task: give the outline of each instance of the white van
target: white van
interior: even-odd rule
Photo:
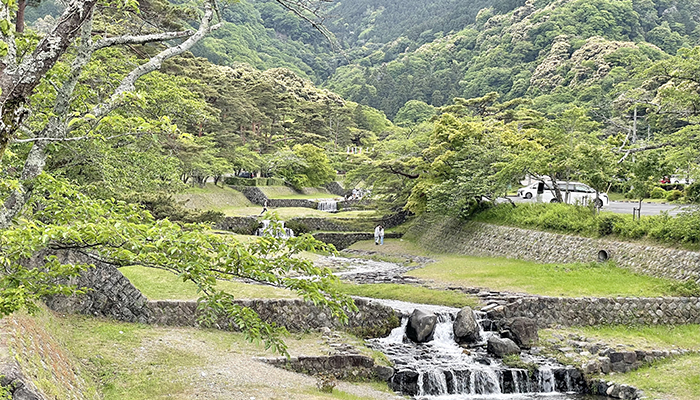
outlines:
[[[578,182],[574,182],[558,181],[557,183],[566,204],[577,204],[586,205],[592,202],[596,202],[596,207],[600,208],[609,205],[609,199],[606,193],[599,193],[596,200],[596,190],[585,184]],[[536,182],[528,186],[518,190],[518,196],[527,199],[533,199],[538,202],[558,202],[551,184],[542,182]]]

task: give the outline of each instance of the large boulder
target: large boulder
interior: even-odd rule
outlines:
[[[453,330],[456,343],[474,343],[480,341],[480,327],[474,316],[473,310],[469,307],[463,307],[458,313],[453,324]]]
[[[502,335],[511,339],[522,349],[529,349],[537,345],[539,340],[537,324],[533,319],[521,317],[503,320],[502,319],[501,324]]]
[[[428,342],[432,340],[434,331],[437,321],[437,316],[434,314],[425,312],[416,308],[409,318],[406,328],[406,336],[411,340],[418,343]]]
[[[487,352],[499,358],[503,358],[505,356],[513,354],[520,354],[520,349],[516,343],[509,339],[493,336],[488,339],[487,344]]]

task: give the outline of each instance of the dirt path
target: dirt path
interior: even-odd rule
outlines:
[[[186,351],[206,357],[205,365],[182,368],[181,375],[190,377],[191,398],[212,400],[237,399],[245,400],[274,399],[329,399],[316,389],[316,378],[280,369],[252,359],[256,354],[248,349],[234,349],[228,352],[212,351],[211,344],[201,340],[194,340],[189,335],[187,330],[168,330],[166,334],[156,340],[144,343],[144,350],[170,348]],[[338,382],[336,389],[362,398],[384,400],[403,398],[390,393],[379,391],[368,385],[343,382]],[[303,355],[319,354],[319,348],[311,350]],[[296,352],[302,349],[289,349]]]

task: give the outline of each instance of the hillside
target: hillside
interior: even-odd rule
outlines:
[[[599,102],[623,83],[631,80],[651,61],[674,55],[681,46],[692,46],[698,43],[697,21],[700,16],[699,2],[695,0],[683,2],[661,0],[649,1],[613,0],[572,0],[530,1],[511,11],[503,14],[493,7],[482,9],[473,23],[456,33],[439,38],[413,51],[403,54],[394,61],[386,62],[388,49],[378,50],[350,65],[339,68],[327,84],[330,89],[351,100],[378,108],[392,118],[405,102],[414,98],[438,107],[450,103],[454,97],[474,98],[495,91],[505,100],[521,97],[555,96],[539,98],[540,109],[545,109],[553,103]]]

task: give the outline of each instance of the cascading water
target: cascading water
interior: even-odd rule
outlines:
[[[336,200],[330,199],[323,199],[318,201],[317,209],[320,211],[331,212],[337,212],[338,210],[338,203]]]
[[[274,236],[280,238],[290,238],[295,236],[293,230],[284,226],[284,221],[280,221],[274,224],[278,226],[273,226],[270,220],[261,220],[262,227],[257,229],[256,234],[258,236]]]
[[[384,353],[394,364],[396,372],[390,383],[393,390],[420,399],[485,399],[489,398],[508,399],[534,399],[547,392],[547,399],[570,399],[579,398],[575,393],[584,393],[584,388],[580,373],[574,368],[561,365],[552,360],[523,353],[521,357],[524,361],[537,367],[530,370],[508,367],[501,360],[491,357],[484,348],[488,337],[497,333],[480,330],[483,341],[468,348],[461,347],[454,341],[453,324],[458,309],[443,307],[416,305],[393,301],[381,301],[404,314],[401,327],[394,329],[387,338],[368,340],[369,346]],[[438,318],[432,341],[420,344],[411,341],[405,337],[405,330],[412,307],[434,313]]]

